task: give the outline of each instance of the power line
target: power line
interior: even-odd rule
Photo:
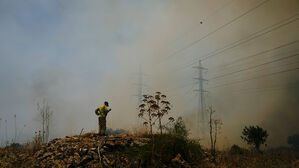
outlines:
[[[283,54],[297,54],[293,52],[295,51],[297,52],[299,50],[297,49],[298,50],[293,50],[292,52],[286,52],[278,54],[268,57],[268,59],[277,58],[275,57],[279,56]],[[232,67],[222,67],[221,71],[223,71],[227,69],[234,68]],[[243,64],[239,65],[239,64],[237,65],[242,66],[246,65],[248,64],[241,65]],[[214,71],[216,72],[215,68]]]
[[[273,89],[271,90],[282,89],[293,88],[298,86],[299,84],[298,82],[293,82],[295,83],[292,83],[286,87],[285,85],[281,85],[269,87],[265,87],[251,88],[242,89],[235,91],[232,92],[236,92],[238,93],[242,92],[251,91],[257,91],[259,92],[264,91],[268,91],[266,90],[267,88],[269,92],[269,88],[270,90]],[[259,90],[256,90],[257,89]]]
[[[266,34],[274,31],[278,29],[294,22],[298,20],[298,18],[293,19],[296,15],[297,16],[299,15],[297,14],[285,19],[280,21],[274,24],[256,32],[244,38],[229,44],[224,47],[217,49],[213,51],[198,58],[194,59],[193,59],[192,63],[189,64],[182,68],[183,69],[195,64],[194,61],[198,60],[198,59],[202,58],[203,61],[213,56],[215,56],[226,51],[231,49],[248,42],[254,39],[262,36]],[[298,40],[294,42],[297,43],[298,41]]]
[[[254,57],[264,54],[268,53],[269,52],[283,48],[297,43],[299,42],[298,40],[297,40],[287,43],[284,44],[270,49],[262,51],[258,53],[244,57],[241,58],[231,62],[227,64],[221,65],[223,67],[227,67],[229,65],[234,64],[243,60],[244,60]],[[178,70],[180,70],[190,67],[190,66],[195,64],[194,62],[190,64],[189,64],[186,66],[185,67],[176,69],[175,71]],[[209,72],[213,71],[212,72],[216,70],[212,70]],[[196,61],[195,59],[194,61]]]
[[[281,63],[279,66],[275,66],[274,68],[279,68],[288,66],[295,65],[299,63],[299,61],[295,61],[290,63],[284,64]],[[265,70],[265,68],[257,70],[255,70],[254,73],[257,73]]]
[[[226,23],[212,31],[208,33],[199,39],[182,48],[179,50],[178,50],[169,56],[164,60],[166,60],[172,57],[189,48],[201,41],[205,39],[211,35],[215,33],[225,27],[233,23],[244,16],[245,16],[261,6],[265,4],[271,0],[265,0],[263,1],[257,5],[252,8],[251,8],[242,14],[238,16]]]
[[[260,64],[250,67],[249,67],[235,71],[228,73],[217,76],[214,77],[209,79],[209,80],[213,80],[224,77],[238,73],[248,70],[263,66],[273,63],[287,59],[298,56],[299,54],[299,53],[295,53],[297,54],[294,54],[284,57],[274,60],[264,63]]]
[[[222,70],[225,69],[229,66],[242,61],[255,57],[261,55],[277,50],[287,46],[292,45],[299,42],[298,40],[295,41],[281,45],[267,50],[262,51],[258,53],[244,57],[241,58],[226,64],[220,66],[223,68],[217,68]],[[297,48],[296,50],[292,50],[292,52],[295,51],[299,50]],[[271,57],[277,56],[278,55],[275,55]]]
[[[227,86],[233,84],[240,83],[256,79],[264,77],[272,76],[275,75],[288,72],[293,71],[299,70],[299,67],[291,69],[289,69],[275,72],[259,76],[258,76],[251,78],[243,80],[235,81],[236,82],[231,82],[219,85],[217,85],[213,87],[208,88],[208,89],[212,89],[224,86]]]
[[[289,21],[283,24],[281,24],[281,22],[285,22],[285,20],[270,26],[259,31],[254,33],[247,37],[249,39],[245,40],[243,39],[236,41],[236,42],[229,45],[230,47],[222,49],[221,48],[219,52],[217,51],[212,51],[216,53],[208,55],[207,56],[202,58],[202,60],[205,60],[209,58],[225,51],[233,48],[240,45],[248,42],[254,39],[271,32],[289,24],[294,22],[298,20],[298,18],[291,20],[290,21],[290,19],[294,17],[293,15],[292,17],[288,18]],[[294,15],[296,16],[299,14]],[[269,30],[266,29],[268,29],[270,28],[270,30]],[[272,28],[269,27],[274,27]],[[264,30],[268,30],[267,31],[266,31]],[[279,25],[280,24],[282,25]],[[280,26],[277,26],[278,25]],[[276,26],[278,27],[275,27]]]
[[[237,1],[235,0],[230,0],[230,1],[224,4],[219,8],[214,11],[214,12],[209,15],[203,20],[201,20],[200,24],[195,26],[194,27],[194,28],[197,27],[201,26],[203,22],[205,22],[209,18],[223,9],[229,5],[232,4],[233,1]],[[183,36],[191,32],[192,31],[194,30],[189,30],[191,31],[187,31],[181,34],[184,34],[178,38],[174,39],[174,41],[176,41],[183,38]]]

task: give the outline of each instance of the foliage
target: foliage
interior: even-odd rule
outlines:
[[[149,125],[151,136],[153,133],[152,128],[156,121],[158,120],[160,134],[162,134],[162,127],[163,129],[162,123],[162,119],[164,115],[168,114],[168,113],[171,109],[171,105],[169,101],[166,100],[166,95],[161,94],[161,92],[156,92],[154,96],[150,95],[143,95],[144,99],[143,98],[143,103],[139,105],[139,111],[140,109],[138,116],[141,118],[145,120],[144,125],[148,126]],[[174,120],[171,116],[168,121],[173,122]]]
[[[256,150],[260,151],[260,145],[261,145],[265,143],[268,136],[268,135],[267,131],[258,126],[249,126],[248,128],[246,125],[242,132],[243,136],[241,136],[242,139],[250,145],[255,145],[253,146],[257,149]]]
[[[172,135],[180,138],[185,139],[187,138],[189,134],[189,130],[187,129],[185,124],[182,118],[183,117],[178,117],[176,121],[169,127],[165,127],[169,134],[173,134]]]
[[[288,144],[292,146],[293,148],[298,149],[299,149],[299,134],[295,134],[293,135],[288,137]]]
[[[127,132],[123,129],[117,129],[113,130],[112,128],[108,128],[106,131],[106,134],[110,135],[114,135],[121,134],[125,132]]]
[[[187,162],[191,163],[197,161],[199,161],[203,156],[203,152],[200,145],[198,141],[191,140],[187,139],[171,134],[165,134],[161,135],[157,134],[154,134],[151,142],[143,147],[141,153],[140,151],[141,157],[143,161],[143,166],[141,167],[158,167],[162,165],[169,165],[171,161],[177,154],[181,154],[182,158],[186,160]]]

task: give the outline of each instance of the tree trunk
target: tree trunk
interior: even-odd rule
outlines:
[[[160,133],[162,136],[162,128],[161,117],[159,117],[159,125]]]
[[[212,121],[212,111],[210,111],[210,119],[209,123],[210,127],[210,134],[211,148],[211,153],[213,153],[213,134],[212,130],[213,132]]]
[[[150,131],[150,135],[152,135],[152,123],[151,112],[149,110],[148,115],[149,113],[149,119]]]
[[[256,150],[259,152],[260,152],[260,145],[261,144],[257,143],[255,145]]]

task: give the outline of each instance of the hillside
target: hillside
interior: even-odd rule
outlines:
[[[146,167],[196,168],[200,167],[223,168],[248,167],[248,168],[287,167],[299,168],[299,158],[297,153],[288,149],[272,150],[266,151],[262,153],[257,153],[235,146],[231,149],[227,151],[218,151],[215,159],[210,155],[209,150],[203,149],[195,140],[183,139],[170,135],[154,135],[152,140],[146,136],[131,135],[125,134],[117,135],[99,136],[93,133],[88,133],[80,136],[68,136],[61,138],[54,139],[48,143],[42,145],[34,144],[21,145],[13,144],[4,148],[0,148],[0,167],[17,168],[44,168],[48,167],[63,168],[69,168],[82,167],[80,168],[104,167],[111,168],[109,167],[131,168]]]
[[[149,138],[143,138],[138,136],[120,135],[111,135],[103,137],[93,133],[88,133],[81,136],[67,136],[63,138],[55,139],[46,144],[42,145],[39,149],[35,151],[20,147],[12,146],[2,149],[0,157],[1,157],[0,167],[96,167],[103,166],[108,167],[117,165],[124,167],[137,167],[140,163],[131,160],[122,152],[127,148],[137,148],[149,142]]]

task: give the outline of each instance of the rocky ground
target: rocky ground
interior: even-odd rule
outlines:
[[[46,144],[42,145],[38,151],[27,151],[19,147],[9,147],[2,150],[0,156],[0,167],[37,167],[35,168],[44,167],[69,167],[67,168],[76,167],[117,167],[138,167],[141,163],[137,160],[133,160],[121,152],[126,150],[128,148],[137,148],[142,146],[149,142],[149,138],[143,138],[138,136],[126,135],[119,135],[99,136],[93,133],[88,133],[81,136],[67,136],[64,138],[55,139]]]
[[[284,167],[299,168],[299,159],[297,154],[289,151],[290,150],[282,150],[260,153],[252,153],[245,149],[233,152],[229,151],[218,152],[218,153],[215,159],[209,154],[208,150],[202,150],[202,154],[200,158],[194,159],[190,162],[185,161],[180,152],[171,156],[169,161],[159,161],[159,156],[168,155],[164,153],[156,154],[157,156],[154,164],[151,164],[156,166],[148,166],[143,154],[148,151],[151,139],[140,136],[123,134],[119,135],[99,136],[93,133],[88,133],[80,136],[67,136],[63,138],[54,139],[48,143],[40,146],[24,145],[14,145],[4,148],[0,148],[0,167],[17,168],[46,168],[51,167],[64,168],[87,167],[85,168],[100,167],[106,168],[117,167],[121,168],[156,167],[164,167],[197,168],[201,167],[224,168],[246,167],[251,168]]]

